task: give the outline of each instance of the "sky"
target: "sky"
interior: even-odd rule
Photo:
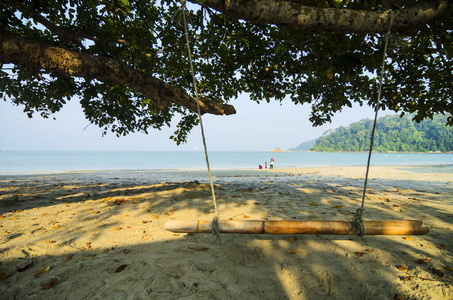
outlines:
[[[30,120],[23,111],[23,107],[0,100],[0,149],[13,150],[79,150],[114,151],[204,151],[199,126],[194,128],[189,136],[187,143],[179,146],[169,138],[175,130],[176,121],[170,129],[166,127],[161,130],[151,130],[148,135],[141,133],[136,133],[123,137],[117,137],[112,132],[103,137],[101,129],[95,125],[89,123],[84,116],[78,100],[74,98],[54,115],[55,119],[43,119],[37,114]],[[308,105],[295,105],[289,100],[280,103],[276,102],[258,104],[252,101],[244,94],[229,103],[235,106],[237,113],[232,116],[220,116],[206,115],[202,116],[208,151],[269,151],[276,147],[285,150],[289,148],[297,147],[300,143],[320,137],[326,130],[338,128],[367,118],[374,119],[374,110],[367,106],[362,107],[358,105],[351,108],[346,108],[341,112],[336,114],[331,123],[318,127],[313,127],[309,120],[309,115],[312,108]]]

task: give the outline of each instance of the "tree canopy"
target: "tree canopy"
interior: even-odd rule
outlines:
[[[453,2],[445,0],[272,0],[252,1],[194,0],[189,7],[189,37],[201,99],[201,113],[224,115],[235,114],[235,108],[227,103],[241,93],[247,93],[252,101],[292,101],[297,104],[310,103],[312,108],[311,120],[315,126],[331,121],[332,115],[355,102],[374,106],[377,98],[377,79],[383,55],[383,35],[390,29],[391,33],[381,107],[403,113],[413,113],[416,121],[441,113],[453,113],[453,36]],[[120,135],[168,126],[175,115],[179,122],[172,138],[178,143],[185,141],[188,133],[198,121],[184,34],[180,1],[112,0],[0,0],[0,97],[17,105],[24,105],[24,112],[31,116],[36,113],[48,118],[71,99],[79,99],[87,119],[107,131]],[[449,117],[448,123],[453,125],[453,118]]]

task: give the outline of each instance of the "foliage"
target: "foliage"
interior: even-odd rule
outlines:
[[[316,142],[316,139],[308,141],[307,141],[300,144],[296,147],[294,148],[290,148],[287,150],[292,151],[299,151],[303,152],[308,151],[315,146]]]
[[[437,115],[432,119],[427,119],[418,123],[412,120],[413,116],[407,115],[401,118],[396,115],[388,116],[379,118],[376,127],[373,149],[378,152],[453,152],[453,132],[452,127],[445,125],[447,117],[442,115]],[[346,127],[341,127],[329,132],[316,140],[316,145],[310,150],[315,151],[349,151],[354,152],[365,151],[369,151],[371,131],[373,126],[373,120],[367,119],[359,122],[353,123]]]
[[[248,93],[253,101],[281,101],[288,99],[299,104],[308,103],[312,105],[311,121],[317,126],[329,121],[334,114],[355,102],[374,106],[377,95],[377,78],[383,54],[383,39],[381,35],[357,33],[311,33],[269,24],[256,24],[237,19],[204,7],[196,6],[189,13],[190,22],[189,37],[201,97],[217,103],[225,103],[243,93]],[[45,44],[79,53],[108,58],[159,79],[192,94],[192,80],[188,63],[183,24],[179,1],[107,0],[22,0],[0,0],[0,22],[1,34],[12,34]],[[24,105],[24,112],[31,116],[38,111],[45,118],[55,113],[68,101],[79,99],[87,118],[105,130],[121,135],[170,125],[173,117],[180,121],[172,138],[178,143],[185,141],[188,133],[199,121],[193,111],[171,102],[162,107],[139,92],[125,85],[89,77],[58,74],[20,64],[11,65],[8,57],[3,56],[0,49],[0,63],[4,63],[0,76],[0,97],[17,105]],[[452,113],[453,52],[452,39],[453,19],[451,15],[424,24],[407,32],[391,35],[385,86],[382,96],[382,108],[404,113],[415,113],[414,118],[420,120],[441,113]],[[306,0],[306,5],[373,12],[387,10],[386,1],[334,1]],[[393,8],[397,10],[424,1],[399,1]],[[453,124],[453,118],[449,117],[448,123]]]

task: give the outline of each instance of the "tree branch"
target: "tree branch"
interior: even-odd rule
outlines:
[[[169,101],[195,112],[197,111],[196,99],[188,95],[184,90],[170,85],[152,76],[134,69],[115,60],[85,53],[80,53],[27,40],[15,35],[7,35],[3,32],[0,32],[0,63],[10,63],[26,66],[37,69],[43,69],[50,73],[63,74],[63,75],[88,78],[95,78],[101,81],[109,81],[126,86],[140,93],[147,98],[151,99],[160,109],[165,109]],[[202,113],[208,113],[218,115],[229,115],[237,113],[232,105],[216,103],[208,100],[200,99],[200,108]]]
[[[309,32],[367,33],[387,33],[390,21],[390,14],[388,10],[383,12],[366,10],[358,10],[342,8],[322,8],[300,4],[304,1],[286,0],[279,1],[271,0],[206,0],[203,5],[237,18],[261,24],[272,24]],[[428,2],[424,5],[414,6],[393,12],[394,21],[392,27],[392,32],[396,32],[409,34],[422,24],[433,22],[436,18],[453,14],[453,1],[442,0],[437,2]],[[189,0],[189,1],[197,4],[197,0]]]
[[[81,49],[86,50],[82,43],[80,39],[71,34],[70,31],[55,25],[50,22],[44,17],[39,13],[21,4],[17,1],[5,0],[1,0],[6,4],[19,11],[27,18],[32,18],[36,23],[40,23],[50,31],[54,34],[58,35],[61,38],[65,41],[71,41],[78,45]]]

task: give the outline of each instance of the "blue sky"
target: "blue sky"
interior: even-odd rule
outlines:
[[[118,138],[113,134],[108,134],[103,137],[100,129],[95,125],[91,125],[85,118],[77,99],[72,99],[62,110],[54,115],[55,119],[44,119],[37,115],[30,120],[23,111],[23,107],[14,106],[9,102],[0,101],[0,149],[15,150],[96,150],[133,151],[199,151],[203,149],[199,126],[194,129],[189,137],[188,143],[178,146],[168,138],[176,128],[165,128],[160,131],[152,130],[149,134],[137,133]],[[309,105],[295,105],[290,101],[257,104],[249,100],[246,94],[230,102],[236,107],[237,114],[232,116],[221,116],[203,115],[203,122],[209,151],[268,151],[276,147],[283,149],[295,147],[301,143],[321,136],[326,130],[348,125],[366,118],[374,118],[373,108],[356,106],[352,108],[346,108],[335,116],[332,123],[319,127],[313,127],[308,120],[311,108]]]

